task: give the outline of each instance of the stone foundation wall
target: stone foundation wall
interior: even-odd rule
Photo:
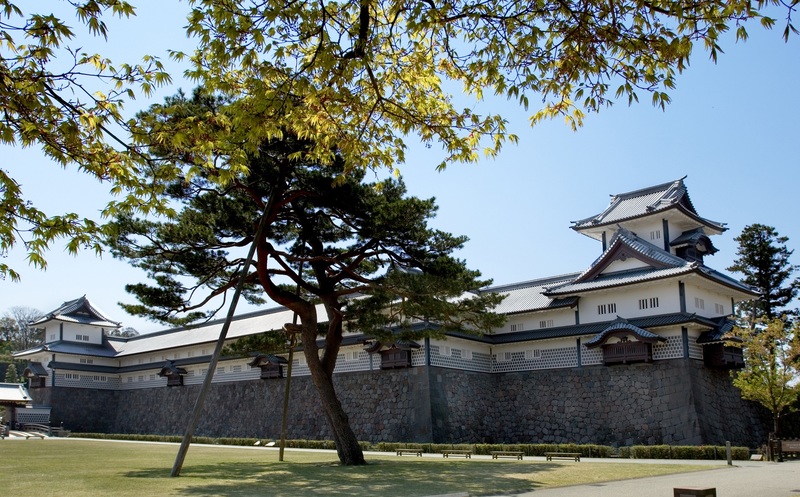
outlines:
[[[735,445],[756,446],[767,438],[754,406],[741,400],[727,373],[705,369],[700,361],[680,359],[646,364],[610,367],[598,366],[489,375],[480,373],[433,367],[340,374],[335,377],[336,390],[359,440],[449,443],[596,443],[616,446],[638,444],[719,444],[729,440]],[[36,403],[52,405],[51,419],[74,431],[181,435],[185,432],[200,386],[119,391],[52,388],[31,390]],[[279,438],[285,380],[255,380],[251,381],[213,384],[195,433],[201,436]],[[310,376],[292,379],[287,437],[294,439],[332,439]]]

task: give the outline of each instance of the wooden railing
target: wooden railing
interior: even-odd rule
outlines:
[[[642,342],[619,342],[612,344],[603,345],[603,360],[606,365],[611,364],[623,364],[635,362],[652,362],[652,351],[651,344]]]

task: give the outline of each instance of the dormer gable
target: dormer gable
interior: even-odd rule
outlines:
[[[625,271],[634,271],[638,269],[662,269],[686,265],[685,261],[643,240],[624,228],[619,227],[606,251],[588,268],[572,282],[577,283],[589,281],[604,275]]]
[[[101,311],[84,295],[77,299],[65,302],[57,308],[31,323],[31,326],[45,329],[45,342],[64,341],[101,344],[107,332],[120,327],[120,323],[110,319]]]

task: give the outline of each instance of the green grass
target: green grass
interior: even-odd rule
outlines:
[[[517,493],[549,487],[660,475],[707,469],[711,466],[588,462],[558,462],[474,459],[468,460],[387,455],[368,456],[369,465],[357,467],[338,466],[335,452],[286,451],[285,462],[278,462],[277,450],[191,445],[180,478],[169,477],[179,446],[173,444],[128,443],[63,439],[0,441],[0,487],[3,495],[25,495],[70,497],[93,496],[138,497],[151,495],[168,496],[249,496],[253,495],[286,496],[421,496],[461,492],[477,495]]]

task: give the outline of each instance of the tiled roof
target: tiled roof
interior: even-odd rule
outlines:
[[[689,274],[696,274],[750,295],[758,294],[754,289],[730,277],[696,262],[690,262],[643,240],[624,228],[619,228],[605,252],[574,280],[544,288],[544,294],[549,297],[572,296],[585,292],[598,290]],[[612,262],[622,250],[634,257],[639,257],[651,266],[609,273],[602,273],[603,268]]]
[[[115,328],[119,327],[120,323],[111,320],[101,311],[88,300],[85,295],[77,299],[65,302],[59,307],[31,323],[31,325],[40,324],[51,320],[55,320]]]
[[[147,352],[214,342],[218,339],[224,323],[225,319],[219,319],[202,324],[171,329],[121,340],[109,340],[108,342],[117,352],[117,357],[122,357]],[[293,316],[292,311],[282,307],[240,315],[234,318],[227,335],[227,339],[232,339],[264,332],[282,329],[284,324],[292,322]],[[326,313],[320,304],[317,308],[318,315],[322,320]]]
[[[575,279],[579,273],[562,275],[549,278],[539,279],[510,285],[506,285],[482,289],[481,292],[503,293],[507,297],[492,311],[502,314],[513,314],[572,306],[577,302],[577,298],[573,297],[561,298],[554,298],[544,295],[545,289],[549,286],[567,283]]]
[[[619,317],[612,322],[604,329],[594,337],[583,343],[589,348],[601,345],[612,334],[619,331],[629,331],[636,335],[639,340],[644,341],[665,341],[665,339],[654,333],[632,324],[627,320]]]
[[[726,231],[725,224],[701,218],[697,213],[689,197],[688,192],[683,181],[685,177],[674,181],[612,196],[609,206],[602,213],[574,222],[572,228],[578,231],[588,228],[612,224],[674,208],[678,208],[691,217],[702,223],[721,231]]]
[[[21,403],[23,404],[30,403],[32,400],[24,385],[15,383],[0,383],[0,402],[17,403]]]

